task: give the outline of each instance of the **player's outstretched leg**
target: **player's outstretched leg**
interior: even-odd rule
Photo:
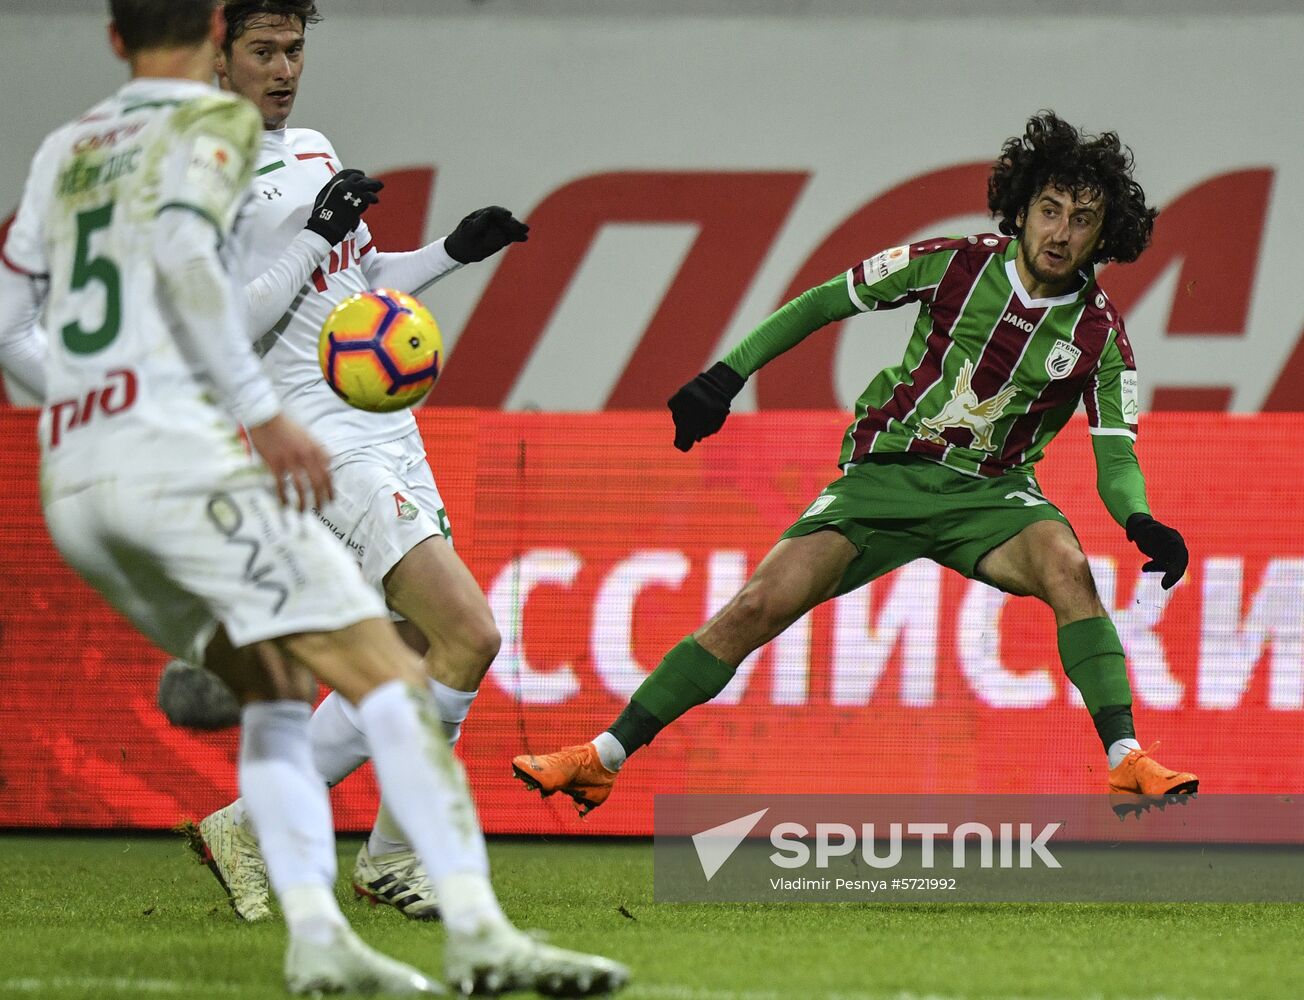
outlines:
[[[568,747],[545,755],[523,754],[512,759],[513,774],[527,786],[547,797],[558,792],[571,797],[582,817],[605,802],[610,794],[619,770],[628,756],[649,743],[665,727],[693,707],[705,703],[719,694],[734,676],[736,663],[727,663],[704,648],[695,636],[689,636],[673,647],[640,686],[612,726],[590,743]]]
[[[691,708],[709,702],[727,686],[744,658],[787,628],[804,613],[833,596],[858,549],[838,530],[815,530],[802,535],[803,528],[796,526],[770,550],[746,585],[706,625],[674,646],[633,694],[630,702],[611,726],[589,743],[568,747],[549,754],[521,754],[511,760],[513,774],[527,786],[546,797],[559,792],[573,799],[582,817],[607,800],[623,762]]]
[[[1088,562],[1073,532],[1061,519],[1038,520],[985,555],[976,568],[978,576],[1012,593],[1035,595],[1049,605],[1056,615],[1058,648],[1065,674],[1081,695],[1104,748],[1109,766],[1108,791],[1114,798],[1113,807],[1120,816],[1198,791],[1199,780],[1193,773],[1174,771],[1156,762],[1136,739],[1132,710],[1132,697],[1124,650],[1117,630],[1099,599]]]

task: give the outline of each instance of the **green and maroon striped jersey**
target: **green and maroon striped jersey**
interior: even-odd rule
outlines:
[[[1120,314],[1086,272],[1080,289],[1055,298],[1031,299],[1025,291],[1014,266],[1019,242],[1009,236],[983,235],[957,239],[936,239],[883,251],[837,278],[849,300],[848,314],[922,304],[902,363],[879,373],[856,402],[855,418],[845,435],[840,463],[856,462],[876,453],[910,453],[929,457],[959,471],[990,476],[1010,471],[1029,472],[1082,401],[1093,434],[1135,437],[1138,405],[1135,363]]]

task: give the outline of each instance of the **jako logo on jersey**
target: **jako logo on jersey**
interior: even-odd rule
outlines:
[[[133,406],[137,396],[137,378],[130,369],[111,370],[107,374],[108,382],[103,386],[90,390],[84,399],[67,399],[52,403],[47,407],[50,417],[50,449],[56,448],[60,443],[63,432],[82,427],[89,423],[98,411],[108,417],[126,411]]]
[[[1046,357],[1045,368],[1051,379],[1061,379],[1067,376],[1072,372],[1081,356],[1081,349],[1068,342],[1059,342]]]
[[[973,436],[973,448],[990,453],[994,447],[992,437],[994,426],[1018,391],[1014,385],[1007,385],[990,398],[980,401],[971,386],[973,367],[972,361],[966,360],[956,378],[951,398],[936,416],[921,421],[922,429],[917,436],[938,444],[947,444],[941,433],[948,428],[959,427],[970,430]]]
[[[1001,322],[1010,324],[1027,333],[1031,333],[1035,330],[1035,325],[1032,321],[1018,316],[1011,311],[1007,311]]]
[[[396,513],[399,520],[411,521],[415,520],[419,513],[419,508],[399,492],[395,492],[393,496],[396,506]]]

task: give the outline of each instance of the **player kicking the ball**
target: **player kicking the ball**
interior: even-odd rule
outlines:
[[[1085,702],[1109,758],[1108,790],[1132,797],[1195,793],[1197,776],[1164,768],[1136,740],[1124,652],[1073,530],[1036,483],[1034,465],[1081,402],[1087,408],[1100,493],[1109,512],[1171,589],[1187,570],[1188,553],[1180,533],[1152,518],[1134,448],[1138,410],[1137,374],[1121,315],[1094,282],[1094,264],[1135,260],[1148,245],[1155,215],[1132,177],[1132,156],[1113,133],[1086,136],[1047,111],[1028,121],[1024,135],[1007,142],[989,177],[988,204],[1003,234],[929,240],[883,251],[787,304],[752,331],[725,359],[684,386],[668,401],[676,428],[675,446],[683,451],[720,429],[746,377],[829,322],[918,301],[922,305],[902,364],[879,373],[859,399],[840,454],[843,475],[824,489],[763,560],[752,577],[715,617],[668,652],[611,726],[588,744],[513,759],[513,773],[546,796],[563,791],[585,812],[603,803],[627,758],[691,708],[720,694],[743,659],[817,605],[922,557],[1012,594],[1037,596],[1054,611],[1063,668]]]
[[[322,377],[317,354],[319,331],[334,306],[354,293],[381,286],[415,293],[465,263],[483,260],[527,235],[528,227],[497,206],[471,214],[446,238],[411,253],[378,253],[362,215],[377,198],[381,184],[354,170],[344,170],[330,142],[318,131],[287,127],[304,65],[305,30],[319,18],[313,0],[226,0],[227,33],[217,65],[223,87],[251,100],[261,112],[264,129],[254,174],[253,197],[244,217],[248,249],[240,262],[256,348],[292,416],[311,429],[330,454],[335,497],[316,511],[322,522],[354,552],[366,579],[384,595],[407,642],[423,654],[434,701],[449,741],[453,742],[501,642],[488,603],[452,546],[449,524],[411,411],[377,414],[354,409],[337,397]],[[352,877],[356,893],[421,920],[439,916],[427,871],[387,809],[382,807],[371,835],[358,853]],[[268,879],[242,802],[238,801],[202,819],[193,840],[228,891],[235,911],[247,921],[267,917]],[[356,709],[336,691],[318,706],[311,723],[313,757],[328,785],[341,781],[372,756]],[[160,700],[166,710],[185,694],[180,683],[205,684],[203,674],[172,668]]]
[[[207,84],[226,24],[216,0],[111,0],[113,49],[131,64],[132,82],[45,140],[35,158],[4,250],[1,295],[21,304],[4,310],[3,358],[32,356],[14,346],[28,340],[38,315],[51,333],[41,368],[45,403],[40,424],[42,505],[51,537],[67,562],[160,647],[221,669],[244,702],[239,781],[290,933],[283,974],[291,993],[443,994],[441,985],[367,947],[349,928],[334,897],[335,850],[329,802],[309,748],[310,672],[351,702],[372,751],[380,784],[444,900],[446,974],[464,994],[533,989],[565,995],[604,993],[623,984],[628,973],[615,963],[542,945],[507,922],[490,887],[486,852],[462,771],[450,752],[419,659],[400,639],[381,601],[331,534],[303,507],[332,499],[327,454],[285,413],[249,346],[244,308],[225,269],[225,254],[239,251],[236,217],[248,191],[262,123],[252,105]],[[250,457],[239,440],[237,420],[262,458]]]

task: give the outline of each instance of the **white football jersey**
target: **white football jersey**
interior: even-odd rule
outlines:
[[[81,118],[58,129],[45,140],[33,161],[21,205],[4,247],[6,262],[23,273],[49,276],[41,323],[49,333],[46,401],[41,420],[44,484],[65,486],[118,473],[171,470],[178,477],[204,457],[229,465],[249,463],[232,416],[273,415],[276,407],[271,387],[250,351],[234,351],[228,367],[210,378],[213,366],[197,363],[173,334],[172,308],[186,308],[191,318],[216,308],[211,300],[169,304],[154,252],[160,214],[175,210],[215,227],[226,259],[241,252],[232,229],[248,190],[261,123],[255,107],[201,82],[141,78],[127,84]],[[239,347],[244,329],[224,326],[213,338],[232,332]],[[233,395],[231,385],[248,385]]]
[[[261,355],[287,413],[310,431],[332,454],[402,438],[415,429],[415,418],[409,410],[380,414],[357,410],[340,399],[323,379],[318,357],[320,329],[335,306],[350,295],[371,289],[364,260],[376,252],[365,222],[330,252],[297,295],[288,310],[270,330],[253,332],[256,352]],[[342,166],[331,144],[321,133],[308,129],[289,128],[264,132],[253,181],[251,198],[242,214],[241,229],[248,234],[242,266],[246,282],[252,281],[275,264],[304,227],[319,191]]]

